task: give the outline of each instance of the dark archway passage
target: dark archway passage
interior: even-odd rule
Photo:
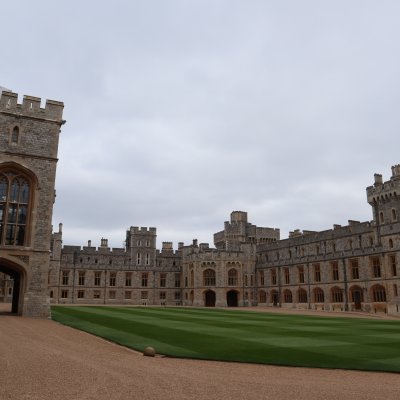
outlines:
[[[205,292],[205,306],[208,307],[215,307],[216,299],[216,295],[214,291],[210,290],[209,290]]]
[[[227,292],[227,306],[230,307],[237,307],[238,305],[238,292],[234,290],[231,290]]]
[[[21,296],[23,280],[23,274],[18,266],[11,263],[5,260],[0,259],[0,272],[10,276],[13,280],[12,302],[11,307],[11,313],[22,315],[23,298]]]

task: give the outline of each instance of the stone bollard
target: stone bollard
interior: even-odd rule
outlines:
[[[150,347],[146,347],[143,352],[143,355],[149,357],[154,357],[156,353],[156,352],[154,348],[149,346]]]

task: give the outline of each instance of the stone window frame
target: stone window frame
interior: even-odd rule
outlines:
[[[206,286],[216,286],[216,272],[214,269],[208,268],[203,272],[203,285]]]
[[[1,202],[4,206],[3,218],[3,223],[0,222],[0,246],[5,246],[14,248],[16,247],[20,248],[29,246],[31,241],[32,213],[35,207],[35,193],[38,186],[38,181],[33,172],[14,162],[6,162],[0,165],[0,180],[7,180],[7,191],[6,195]],[[25,226],[23,244],[16,244],[16,234],[14,234],[13,244],[5,244],[6,236],[6,229],[8,224],[6,220],[8,213],[9,205],[11,202],[18,205],[18,211],[21,204],[26,207],[26,219],[24,224],[16,222],[14,226]],[[19,201],[15,203],[9,199],[12,181],[17,180],[24,181],[28,184],[29,190],[28,198],[26,203]]]
[[[165,288],[167,285],[167,273],[160,273],[159,281],[160,287]]]
[[[9,133],[9,145],[13,146],[17,146],[20,144],[21,140],[22,128],[20,124],[19,123],[15,123],[11,125],[10,124]],[[16,133],[17,136],[16,141],[14,138],[15,133]],[[14,131],[17,129],[17,132]]]

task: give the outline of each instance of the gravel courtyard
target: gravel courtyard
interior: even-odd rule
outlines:
[[[160,357],[152,358],[143,357],[140,353],[125,348],[49,320],[40,320],[3,315],[0,318],[0,399],[20,400],[29,399],[48,400],[69,399],[152,399],[275,399],[374,399],[381,398],[398,400],[400,391],[400,374],[280,367],[258,365],[173,359]]]

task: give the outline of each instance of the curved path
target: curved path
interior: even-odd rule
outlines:
[[[209,399],[252,399],[296,400],[307,399],[375,399],[398,400],[400,391],[400,374],[280,367],[245,364],[173,359],[160,357],[150,358],[144,357],[139,353],[51,321],[8,316],[0,316],[0,400],[49,399],[53,400],[88,399],[104,400],[133,399],[150,400]]]

